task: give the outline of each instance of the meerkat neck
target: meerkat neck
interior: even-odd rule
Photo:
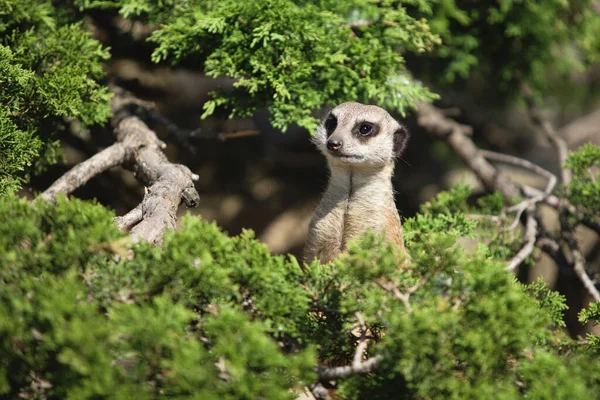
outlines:
[[[373,206],[380,205],[382,200],[393,201],[392,177],[394,167],[392,163],[382,168],[376,170],[362,169],[352,169],[331,167],[327,192],[335,192],[337,197],[344,194],[348,201],[352,201],[361,200],[360,196],[375,197],[372,199],[376,204]]]

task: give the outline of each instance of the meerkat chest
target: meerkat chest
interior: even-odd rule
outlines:
[[[360,191],[346,193],[341,193],[337,195],[332,194],[325,196],[316,213],[312,228],[317,258],[323,260],[331,260],[347,249],[349,243],[369,230],[378,233],[385,232],[388,221],[389,213],[385,211],[389,208],[389,204],[385,205],[378,201],[376,193],[364,193]],[[394,206],[393,212],[398,218]]]

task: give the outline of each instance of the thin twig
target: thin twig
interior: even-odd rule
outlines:
[[[561,176],[562,184],[566,186],[570,184],[572,177],[571,171],[564,167],[564,165],[568,156],[568,148],[565,140],[559,136],[552,123],[546,118],[542,116],[535,103],[531,90],[525,85],[522,88],[523,96],[526,102],[529,116],[533,123],[539,127],[546,137],[552,144],[556,150],[561,170]]]
[[[555,175],[543,168],[525,159],[501,153],[485,150],[480,150],[481,155],[485,158],[509,164],[521,167],[522,168],[530,170],[547,178],[548,180],[544,193],[548,195],[553,191],[557,183],[557,179]]]
[[[44,200],[55,203],[57,194],[62,193],[67,196],[80,187],[86,184],[89,180],[111,168],[123,164],[128,157],[132,149],[128,148],[124,143],[116,142],[88,159],[76,165],[64,174],[58,179],[40,195]]]
[[[244,131],[221,133],[217,134],[217,139],[224,141],[230,139],[240,138],[245,137],[255,136],[260,134],[260,130],[246,130]]]
[[[426,276],[414,285],[410,287],[407,291],[407,295],[411,295],[421,288],[434,276],[442,270],[444,266],[443,265],[439,265],[432,271]]]
[[[544,197],[542,202],[554,208],[559,212],[564,211],[568,212],[572,216],[576,218],[578,222],[584,225],[595,232],[600,236],[600,221],[596,220],[591,220],[585,216],[583,212],[579,211],[575,206],[566,200],[557,198],[559,197],[551,195]],[[542,191],[527,185],[523,185],[522,190],[525,195],[531,197],[542,194]]]
[[[517,166],[530,170],[547,178],[548,180],[546,187],[543,193],[529,198],[511,207],[506,210],[506,213],[517,212],[512,224],[507,229],[509,232],[515,230],[519,224],[520,218],[524,211],[529,207],[541,201],[553,191],[557,182],[556,176],[550,172],[527,160],[517,157],[495,152],[485,150],[481,150],[480,152],[485,158]],[[530,237],[528,240],[528,245],[530,242]]]
[[[537,231],[538,229],[538,223],[534,215],[535,209],[535,202],[528,205],[526,212],[526,224],[525,235],[526,243],[510,261],[505,269],[509,271],[515,270],[533,251],[535,247]]]
[[[309,389],[316,399],[331,399],[328,392],[321,382],[340,378],[344,378],[349,376],[368,373],[374,370],[378,365],[381,359],[379,355],[363,361],[363,355],[367,346],[367,328],[364,320],[360,312],[356,312],[355,316],[358,322],[360,333],[360,338],[355,350],[352,363],[348,365],[336,367],[317,367],[317,373],[319,378],[317,382],[309,386]]]
[[[593,282],[590,278],[587,272],[587,262],[580,248],[573,230],[569,226],[568,217],[565,213],[561,213],[559,216],[561,227],[561,231],[567,245],[571,253],[574,271],[581,281],[583,285],[594,300],[596,302],[600,301],[600,293]]]
[[[376,369],[382,358],[379,354],[361,362],[359,366],[350,365],[335,367],[318,367],[317,372],[320,380],[329,380],[348,377],[353,375],[357,375],[369,373]]]
[[[410,304],[410,294],[400,292],[400,290],[392,283],[382,278],[381,278],[376,281],[383,289],[391,293],[397,298],[402,301],[405,307],[410,314],[412,312],[412,308]]]
[[[520,220],[521,215],[526,211],[525,240],[525,244],[509,262],[505,269],[509,271],[514,271],[526,258],[530,256],[534,249],[536,244],[536,237],[538,233],[538,222],[535,216],[535,208],[537,203],[544,200],[555,188],[557,181],[556,175],[527,160],[517,157],[484,150],[479,151],[485,158],[521,167],[530,170],[547,178],[548,182],[544,191],[525,200],[514,206],[508,208],[506,212],[516,212],[516,216],[513,223],[509,226],[508,230],[515,230]]]
[[[545,190],[541,193],[527,199],[514,206],[510,207],[506,210],[507,213],[516,211],[516,215],[514,220],[507,230],[515,230],[520,220],[521,215],[526,211],[525,240],[525,244],[509,262],[505,269],[509,271],[514,271],[526,258],[530,256],[535,247],[538,230],[538,223],[535,217],[535,205],[553,192],[556,185],[557,179],[555,175],[535,164],[527,160],[517,157],[485,150],[481,150],[481,154],[488,159],[506,163],[530,170],[547,178],[548,180]]]
[[[600,301],[600,293],[596,287],[594,283],[590,278],[586,271],[585,264],[586,266],[585,258],[577,246],[570,249],[574,259],[574,265],[573,267],[575,272],[588,292],[592,297],[595,303]]]

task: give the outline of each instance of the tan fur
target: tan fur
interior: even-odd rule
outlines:
[[[368,231],[383,233],[388,240],[398,245],[399,250],[404,248],[400,218],[395,205],[391,180],[395,163],[394,140],[407,140],[407,132],[385,110],[374,106],[367,106],[357,103],[343,103],[331,111],[337,118],[337,126],[328,139],[323,123],[319,128],[314,142],[327,158],[330,171],[329,183],[310,224],[304,257],[309,262],[316,258],[325,264],[346,251],[349,242]],[[379,125],[379,133],[366,141],[361,141],[350,131],[362,121]],[[343,151],[356,156],[356,159],[344,159],[327,150],[327,139],[343,140]],[[400,139],[396,135],[404,135]]]

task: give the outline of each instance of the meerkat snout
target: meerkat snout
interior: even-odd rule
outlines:
[[[343,143],[341,140],[329,139],[327,142],[327,149],[333,152],[338,152],[342,147]]]
[[[370,231],[381,234],[403,251],[402,229],[398,212],[395,205],[391,180],[396,158],[400,156],[406,146],[409,136],[407,130],[382,108],[353,102],[339,104],[324,119],[318,128],[313,140],[318,149],[326,156],[330,173],[329,183],[312,219],[305,248],[305,261],[311,261],[316,258],[323,262],[329,262],[347,249],[348,243],[363,233]]]

